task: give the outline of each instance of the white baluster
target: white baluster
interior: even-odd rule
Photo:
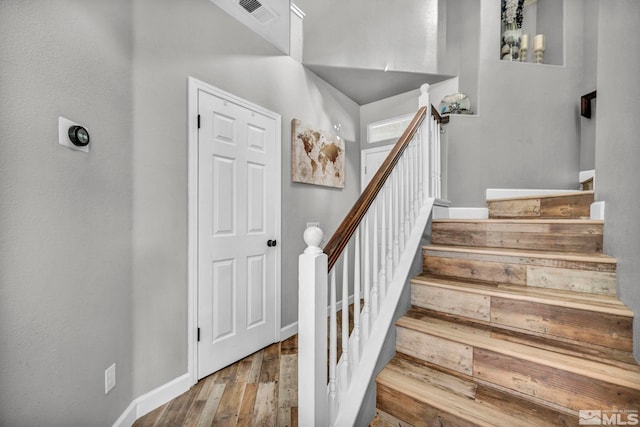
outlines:
[[[435,197],[441,198],[442,192],[442,163],[441,142],[441,138],[439,130],[439,125],[436,121],[435,132],[435,139],[437,150],[436,160],[437,168],[437,182],[436,193]]]
[[[350,380],[349,375],[349,312],[349,295],[348,290],[349,286],[348,267],[348,246],[344,248],[343,267],[342,294],[342,354],[341,359],[342,361],[340,382],[342,391],[346,392]]]
[[[308,227],[304,233],[304,240],[307,246],[303,254],[299,255],[299,301],[298,326],[299,340],[298,363],[298,426],[329,425],[327,394],[327,310],[326,306],[327,292],[327,272],[328,258],[319,246],[323,237],[322,231],[317,227]]]
[[[406,185],[404,169],[404,157],[401,157],[397,164],[397,169],[399,181],[398,188],[398,209],[399,213],[397,217],[397,221],[399,225],[399,234],[398,232],[399,247],[398,256],[403,251],[405,244],[405,232],[404,228],[405,208],[405,187]]]
[[[431,149],[430,154],[431,152],[431,193],[432,197],[438,197],[438,180],[437,161],[436,144],[437,136],[436,134],[437,126],[433,126],[433,138],[429,141],[429,145]]]
[[[401,221],[399,220],[400,216],[400,191],[399,186],[401,175],[399,171],[399,167],[394,168],[393,193],[393,202],[395,215],[393,217],[393,265],[396,267],[399,261],[400,245],[400,237],[403,232],[400,228]]]
[[[433,136],[431,132],[428,132],[423,143],[424,145],[425,155],[428,156],[424,164],[428,169],[425,179],[428,181],[425,185],[425,191],[428,195],[428,197],[434,197],[433,184],[433,166],[431,163],[432,156],[431,145],[431,141],[433,140]],[[427,119],[431,122],[432,115],[431,114],[431,105],[429,92],[430,88],[430,84],[424,84],[420,86],[419,107],[426,107]],[[427,126],[425,131],[429,130],[432,126]]]
[[[417,172],[418,188],[418,192],[419,206],[423,204],[424,197],[423,166],[423,153],[422,148],[423,146],[422,141],[425,135],[424,128],[424,123],[429,123],[425,120],[421,126],[417,135],[416,134],[417,150],[417,162],[418,168]]]
[[[405,155],[403,155],[405,188],[404,189],[404,209],[405,215],[404,222],[404,239],[405,243],[409,238],[411,229],[411,200],[409,191],[410,183],[410,175],[408,154],[405,149]]]
[[[418,136],[414,136],[411,142],[412,149],[413,153],[413,165],[414,163],[413,172],[413,219],[414,223],[420,212],[420,187],[417,185],[420,180],[420,174],[418,171],[419,162],[418,153]]]
[[[355,231],[354,266],[354,327],[353,331],[352,360],[355,366],[359,362],[360,350],[360,320],[361,316],[360,307],[360,294],[361,280],[360,275],[361,271],[360,248],[360,227]]]
[[[422,176],[424,181],[424,198],[430,197],[429,180],[429,161],[428,148],[429,140],[431,137],[431,119],[426,125],[424,131],[424,137],[422,141],[422,154],[423,172]]]
[[[386,210],[388,210],[387,229],[387,250],[385,266],[386,264],[386,276],[387,286],[392,281],[394,268],[393,257],[393,195],[394,191],[393,184],[395,177],[392,173],[389,177],[388,187],[387,185],[388,193]]]
[[[372,324],[378,316],[379,300],[378,282],[379,272],[379,261],[378,256],[379,252],[378,241],[378,235],[379,231],[378,224],[378,199],[376,198],[371,206],[373,213],[373,243],[372,248],[373,252],[372,261],[372,278],[371,301],[371,315],[370,313]]]
[[[408,148],[409,173],[409,177],[410,183],[409,189],[410,191],[409,195],[410,201],[410,217],[411,225],[412,227],[414,222],[415,216],[415,177],[414,146],[412,140]]]
[[[370,241],[369,218],[369,214],[365,215],[364,242],[364,286],[363,295],[364,303],[362,319],[362,344],[363,346],[369,336],[370,316],[370,290],[371,286],[370,277]]]
[[[330,420],[334,420],[337,413],[338,406],[338,402],[336,398],[336,376],[337,354],[337,330],[336,307],[336,285],[335,268],[333,268],[331,272],[330,291],[330,330],[329,337],[330,341],[329,346],[329,383],[328,387],[329,391],[329,402]]]
[[[384,301],[386,293],[386,284],[387,280],[386,275],[386,204],[388,184],[385,184],[384,188],[381,191],[378,196],[380,200],[378,204],[381,211],[380,241],[380,260],[379,283],[379,293],[380,301]]]

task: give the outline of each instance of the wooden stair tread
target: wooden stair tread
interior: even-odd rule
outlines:
[[[487,202],[509,201],[526,200],[548,198],[553,198],[570,197],[588,195],[594,195],[594,190],[587,190],[585,191],[579,191],[562,193],[550,194],[527,195],[527,196],[514,197],[494,199],[488,199]]]
[[[465,379],[445,373],[421,363],[417,363],[416,359],[398,352],[397,355],[387,364],[386,368],[400,373],[414,379],[430,385],[441,390],[453,393],[459,396],[473,399],[475,396],[477,385],[472,379]]]
[[[446,219],[437,219],[433,220],[433,223],[455,223],[462,224],[466,223],[475,224],[514,224],[518,225],[527,224],[560,224],[564,225],[571,224],[598,225],[603,225],[605,221],[601,220],[582,219],[570,218],[547,218],[533,219],[525,218],[521,219],[505,218],[475,219]]]
[[[444,219],[432,221],[431,242],[435,244],[465,246],[508,248],[543,251],[548,250],[566,252],[589,253],[602,253],[603,239],[603,221],[597,220],[563,219]]]
[[[378,384],[395,390],[415,400],[444,412],[452,414],[475,425],[482,426],[506,425],[511,426],[554,426],[554,422],[546,420],[552,410],[518,399],[511,399],[505,394],[487,389],[470,379],[464,379],[427,366],[416,359],[398,353],[379,375],[376,380]],[[468,391],[463,394],[448,388],[449,383],[456,387],[463,383]],[[394,402],[399,410],[403,410],[404,406],[401,402]],[[400,420],[404,414],[396,414]],[[429,420],[425,419],[426,425],[430,425]],[[504,401],[509,400],[508,404]]]
[[[537,258],[554,259],[566,261],[587,262],[592,262],[612,264],[616,264],[616,259],[610,256],[599,253],[588,253],[590,254],[568,252],[527,250],[506,248],[491,248],[471,246],[443,245],[438,245],[432,244],[423,246],[423,250],[447,252],[468,253],[503,256],[511,256],[531,258]]]
[[[625,305],[615,297],[604,295],[574,292],[554,289],[539,288],[497,283],[485,283],[477,281],[449,279],[445,277],[434,276],[424,273],[413,278],[412,283],[427,285],[442,288],[471,293],[545,304],[578,309],[633,318],[634,313]]]
[[[554,352],[584,358],[609,365],[617,366],[623,369],[640,372],[640,366],[631,352],[600,345],[586,344],[582,342],[533,334],[529,331],[506,328],[502,325],[493,325],[489,323],[463,317],[413,305],[407,315],[419,319],[426,318],[433,318],[446,320],[456,323],[482,329],[492,336],[529,346],[548,350]]]
[[[495,409],[476,402],[468,398],[445,392],[438,388],[422,382],[394,370],[384,368],[377,378],[378,384],[395,389],[412,398],[425,404],[456,415],[456,416],[476,425],[480,426],[493,427],[497,425],[507,425],[515,427],[530,427],[530,423],[505,414]]]
[[[640,390],[640,372],[630,370],[615,366],[526,345],[505,340],[497,337],[489,331],[467,325],[463,325],[440,319],[432,318],[419,318],[411,317],[411,309],[408,314],[402,317],[396,322],[397,326],[462,344],[471,346],[527,361],[552,368],[558,369],[579,375],[635,390]]]

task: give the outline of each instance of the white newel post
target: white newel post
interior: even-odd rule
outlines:
[[[421,136],[424,153],[422,161],[424,166],[423,171],[423,177],[425,192],[429,198],[434,196],[433,179],[433,168],[431,163],[432,159],[432,152],[433,148],[431,138],[430,126],[431,122],[431,107],[429,91],[430,85],[428,84],[424,84],[420,87],[419,108],[423,107],[427,107],[426,117],[421,126]]]
[[[419,107],[428,107],[429,109],[430,110],[426,113],[429,117],[431,113],[430,108],[429,90],[430,86],[429,84],[423,84],[420,88],[421,93],[419,97]]]
[[[327,280],[328,257],[323,252],[320,246],[323,236],[322,230],[315,226],[307,228],[304,233],[304,240],[307,246],[303,254],[299,255],[299,286],[298,345],[299,349],[298,372],[298,426],[329,426],[329,418],[327,391]]]

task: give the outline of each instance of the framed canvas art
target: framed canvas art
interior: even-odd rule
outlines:
[[[297,119],[292,119],[292,181],[297,182],[339,188],[344,188],[345,180],[345,145],[343,140],[334,134],[315,129]]]

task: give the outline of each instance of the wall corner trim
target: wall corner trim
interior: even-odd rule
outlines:
[[[192,379],[190,374],[186,373],[151,391],[138,397],[128,406],[120,417],[114,422],[113,427],[131,427],[136,420],[180,395],[190,389],[192,385]]]
[[[292,12],[302,20],[306,15],[299,7],[292,2],[290,4],[290,8],[291,12]]]

